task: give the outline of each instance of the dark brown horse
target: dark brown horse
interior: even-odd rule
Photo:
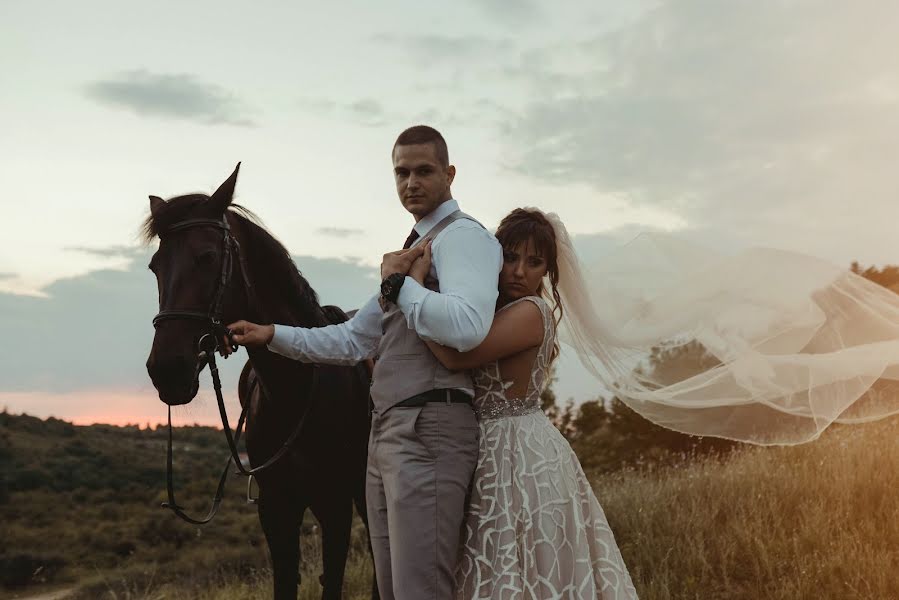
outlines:
[[[248,349],[249,360],[241,377],[240,402],[247,407],[246,443],[249,460],[256,467],[275,454],[302,420],[300,432],[289,451],[272,466],[256,476],[259,486],[258,515],[269,546],[274,574],[274,597],[279,600],[297,598],[300,525],[308,507],[322,526],[323,598],[340,598],[349,543],[353,504],[365,521],[364,481],[369,428],[367,371],[364,366],[314,366],[296,362],[263,349]],[[211,197],[197,193],[164,200],[151,196],[151,213],[144,223],[145,240],[160,238],[159,248],[149,264],[158,281],[160,314],[154,321],[156,332],[146,367],[161,400],[171,406],[189,403],[198,392],[198,376],[206,364],[197,354],[201,336],[212,333],[211,320],[226,324],[239,319],[313,327],[329,325],[329,318],[283,246],[259,224],[258,219],[247,210],[232,203],[238,168]],[[256,377],[259,385],[248,385]]]

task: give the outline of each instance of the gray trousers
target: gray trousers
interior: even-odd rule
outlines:
[[[431,402],[421,407],[396,407],[381,413],[374,411],[369,446],[366,492],[368,517],[380,595],[383,600],[450,600],[453,595],[454,574],[460,554],[459,545],[466,501],[478,451],[478,423],[470,405],[458,403]]]

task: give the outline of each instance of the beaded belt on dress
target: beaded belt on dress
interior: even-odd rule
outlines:
[[[476,409],[477,416],[481,421],[501,418],[506,417],[521,416],[536,412],[541,411],[541,406],[526,398],[513,398],[496,401],[489,399]]]

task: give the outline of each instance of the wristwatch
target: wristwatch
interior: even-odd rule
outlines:
[[[382,282],[380,288],[382,297],[387,301],[392,303],[396,303],[402,286],[404,282],[406,275],[402,273],[397,272],[386,277]]]

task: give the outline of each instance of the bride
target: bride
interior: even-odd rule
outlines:
[[[565,310],[559,291],[560,277],[556,234],[568,238],[561,223],[536,210],[516,209],[503,220],[495,233],[504,250],[504,264],[500,274],[497,313],[487,338],[477,348],[464,353],[427,341],[438,360],[452,370],[472,369],[475,389],[474,403],[480,429],[479,453],[464,525],[462,554],[457,573],[457,597],[461,599],[481,598],[502,599],[581,598],[623,599],[636,598],[636,593],[604,514],[572,449],[541,409],[540,395],[546,384],[550,366],[559,353],[556,331]],[[431,266],[429,244],[408,274],[423,284]]]
[[[848,270],[808,255],[768,248],[753,248],[725,257],[671,235],[644,234],[608,255],[588,273],[582,269],[565,228],[555,214],[519,208],[504,219],[495,233],[505,251],[496,319],[482,345],[465,354],[429,343],[438,359],[451,368],[474,369],[481,438],[457,579],[458,598],[635,597],[635,592],[605,518],[570,447],[541,412],[539,398],[549,366],[558,352],[557,333],[605,388],[632,409],[659,425],[693,435],[709,435],[761,445],[788,445],[813,441],[834,422],[857,423],[899,414],[899,295]],[[695,354],[697,346],[703,355],[702,365],[679,364],[677,369],[653,369],[659,357]],[[409,274],[418,279],[428,270],[428,248]]]

